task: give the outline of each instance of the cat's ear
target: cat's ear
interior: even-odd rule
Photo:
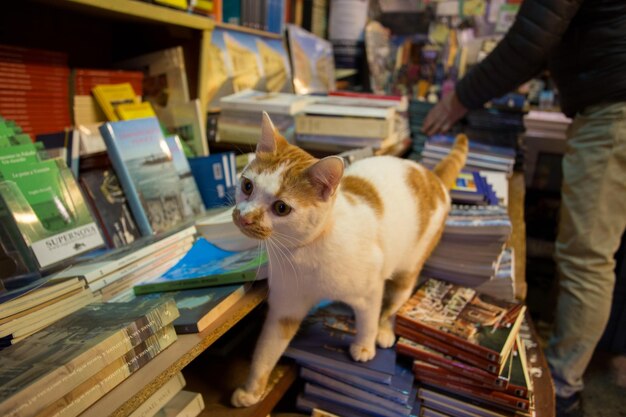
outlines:
[[[327,201],[335,192],[339,184],[343,174],[344,168],[344,162],[342,158],[335,156],[329,156],[318,161],[307,170],[307,174],[309,178],[318,191],[320,197],[323,201]]]
[[[262,117],[261,136],[256,148],[256,153],[262,152],[273,153],[287,141],[283,138],[274,126],[272,121],[267,112],[264,111]]]

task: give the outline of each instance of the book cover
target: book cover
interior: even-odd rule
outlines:
[[[155,112],[150,102],[141,102],[139,103],[121,103],[115,106],[115,111],[120,121],[121,120],[128,120],[151,117],[156,117]]]
[[[267,277],[267,264],[268,260],[266,252],[257,248],[244,251],[234,252],[221,250],[200,236],[186,255],[173,267],[159,278],[133,286],[136,295],[158,292],[207,287],[248,282]]]
[[[153,416],[156,417],[182,417],[186,416],[193,417],[200,415],[205,406],[202,394],[188,391],[187,390],[183,390],[178,393],[162,408]]]
[[[100,84],[93,88],[92,92],[96,100],[107,117],[109,121],[116,121],[120,120],[116,111],[116,107],[120,104],[139,104],[140,101],[130,83],[121,83],[119,84]]]
[[[354,339],[355,327],[353,313],[348,306],[338,303],[335,303],[319,308],[305,319],[284,354],[305,366],[313,366],[324,369],[331,368],[373,381],[389,385],[395,372],[396,354],[394,349],[377,349],[375,357],[369,362],[356,362],[350,357],[349,347]]]
[[[288,24],[286,33],[291,65],[293,72],[293,81],[294,89],[296,94],[324,94],[329,92],[335,90],[335,67],[332,44],[326,40],[319,37],[296,25]]]
[[[483,294],[478,294],[472,289],[433,279],[427,279],[398,312],[396,325],[406,327],[422,333],[429,337],[446,343],[497,364],[501,364],[508,356],[513,346],[522,321],[525,307],[522,303],[505,302]]]
[[[368,403],[356,398],[351,397],[335,390],[333,390],[314,384],[306,383],[304,387],[304,395],[317,398],[328,401],[338,403],[349,409],[354,409],[358,411],[372,416],[387,417],[410,417],[411,407],[407,407],[406,413],[400,413],[396,411],[390,410],[379,404]]]
[[[172,160],[180,181],[181,194],[181,198],[183,206],[183,215],[185,219],[192,219],[197,217],[205,212],[205,207],[192,172],[187,158],[184,153],[180,138],[175,135],[166,137],[166,142],[171,154]]]
[[[197,219],[195,224],[199,234],[213,244],[222,249],[232,251],[237,251],[250,249],[258,246],[258,241],[244,235],[238,227],[234,223],[232,219],[233,205],[229,208],[223,211],[218,209],[207,212],[207,215]]]
[[[134,411],[128,417],[152,417],[180,392],[186,386],[186,381],[182,373],[183,372],[178,372],[145,401]]]
[[[176,330],[177,334],[200,333],[245,295],[248,286],[239,284],[214,287],[199,288],[161,293],[156,293],[139,296],[138,298],[149,298],[172,297],[175,301],[179,311],[180,316],[174,321],[174,326]]]
[[[33,252],[41,269],[46,269],[81,254],[102,246],[104,242],[99,229],[90,212],[89,208],[71,171],[62,160],[49,160],[31,163],[0,165],[0,173],[4,179],[0,184],[0,194],[24,241]]]
[[[119,122],[106,123],[99,128],[105,141],[111,162],[122,185],[133,215],[143,236],[163,232],[184,221],[183,202],[178,175],[157,118],[145,118]]]
[[[36,415],[40,417],[76,417],[122,382],[139,370],[177,340],[177,336],[172,324],[167,324],[155,333],[114,360],[109,363],[103,368],[78,386],[67,392],[61,397],[48,405]]]
[[[185,154],[187,157],[198,156],[205,156],[209,154],[207,135],[205,126],[203,122],[203,113],[201,107],[201,103],[199,99],[195,99],[184,103],[174,103],[164,109],[157,108],[156,111],[160,122],[166,126],[171,135],[178,135],[184,145]]]
[[[38,332],[30,337],[28,343],[21,343],[5,349],[0,356],[0,414],[7,416],[17,416],[34,414],[50,402],[59,398],[154,333],[158,330],[178,317],[178,312],[174,300],[145,300],[131,303],[97,303],[89,305]]]

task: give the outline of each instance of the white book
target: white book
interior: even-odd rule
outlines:
[[[222,110],[238,110],[254,112],[259,114],[263,111],[270,113],[293,115],[303,110],[306,105],[312,102],[313,98],[289,93],[270,92],[270,93],[247,89],[231,95],[220,98],[219,105]]]
[[[346,105],[326,103],[322,104],[313,103],[304,107],[303,111],[307,116],[312,115],[344,116],[353,117],[392,120],[396,111],[393,106],[387,107],[362,106],[354,105]]]
[[[153,417],[183,389],[186,383],[186,382],[182,373],[178,372],[153,394],[133,412],[128,417]]]
[[[195,417],[199,415],[205,407],[205,405],[201,394],[188,391],[182,390],[160,410],[153,417]]]

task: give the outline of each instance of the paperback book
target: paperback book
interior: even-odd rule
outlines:
[[[200,236],[189,251],[175,266],[158,278],[134,286],[134,291],[136,295],[158,292],[208,287],[224,285],[244,283],[267,278],[267,268],[268,260],[266,252],[258,248],[235,252],[221,250]]]

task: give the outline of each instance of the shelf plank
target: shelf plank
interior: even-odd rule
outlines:
[[[220,28],[242,32],[249,33],[254,35],[261,36],[268,38],[282,39],[282,35],[275,33],[257,29],[247,27],[228,23],[216,22],[215,26]]]
[[[192,14],[182,10],[177,10],[144,2],[131,0],[109,0],[105,1],[99,0],[40,0],[52,5],[84,11],[96,12],[99,14],[113,16],[120,18],[130,18],[138,20],[155,22],[184,27],[199,30],[211,30],[214,26],[214,21],[208,17]]]
[[[226,312],[210,326],[201,333],[193,334],[179,335],[176,342],[115,388],[83,413],[80,417],[100,417],[106,415],[114,417],[124,417],[129,415],[173,376],[180,371],[208,347],[267,298],[267,287],[266,282],[257,284],[237,303]]]

